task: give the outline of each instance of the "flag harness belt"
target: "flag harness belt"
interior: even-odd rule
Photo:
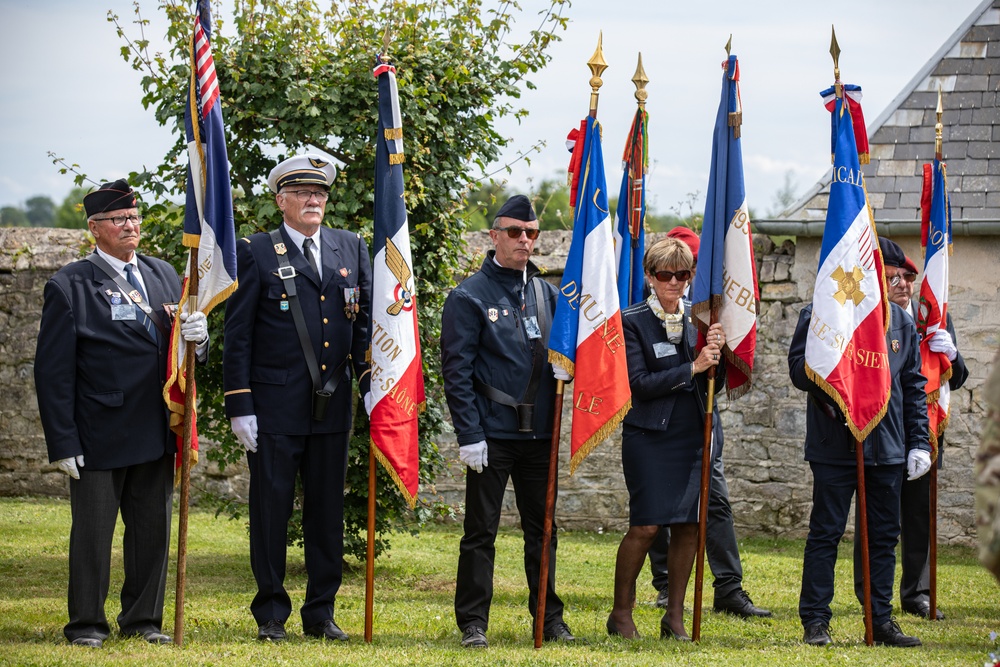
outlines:
[[[517,412],[519,432],[533,432],[533,416],[537,391],[547,358],[546,345],[551,324],[548,309],[544,307],[544,296],[537,276],[531,281],[535,297],[535,306],[541,336],[533,341],[533,356],[530,380],[520,401],[494,387],[487,384],[478,378],[474,378],[474,390],[490,400],[514,408]]]
[[[95,252],[86,256],[86,259],[102,270],[107,276],[113,280],[118,287],[125,294],[129,294],[133,301],[151,321],[165,341],[170,339],[170,332],[164,325],[157,314],[148,303],[142,300],[137,300],[131,297],[131,293],[137,290],[132,284],[127,282],[106,260]]]
[[[318,365],[298,298],[294,278],[298,274],[289,262],[286,253],[278,252],[278,246],[285,244],[278,227],[269,233],[278,263],[278,275],[284,286],[293,320],[298,337],[313,384],[314,390],[312,406],[314,420],[319,421],[324,420],[329,400],[339,385],[347,358],[335,369],[329,381],[323,386]]]

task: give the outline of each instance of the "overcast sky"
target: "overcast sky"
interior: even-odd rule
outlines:
[[[710,163],[711,137],[721,90],[721,67],[726,42],[733,34],[733,53],[739,57],[743,107],[743,154],[749,204],[760,216],[769,210],[789,171],[800,194],[823,176],[829,165],[829,117],[817,93],[833,81],[829,26],[835,24],[842,53],[840,62],[843,80],[863,86],[865,119],[871,123],[982,1],[978,0],[797,0],[717,0],[710,2],[627,0],[573,0],[570,28],[552,48],[553,62],[532,80],[538,87],[521,98],[531,115],[523,123],[505,122],[500,129],[513,137],[515,150],[546,140],[547,148],[512,167],[511,184],[524,192],[544,178],[564,178],[569,156],[564,145],[566,133],[588,112],[590,72],[586,65],[601,30],[607,64],[599,107],[610,192],[617,193],[621,176],[620,156],[635,107],[633,75],[640,50],[648,78],[651,168],[647,188],[651,206],[660,213],[688,212],[686,202],[697,192],[696,210],[703,207]],[[51,150],[99,180],[110,180],[161,160],[173,139],[141,105],[140,77],[119,56],[120,41],[106,18],[109,7],[126,22],[132,19],[131,0],[36,0],[30,3],[0,0],[0,147],[0,206],[19,205],[35,194],[46,194],[59,203],[73,185],[71,176],[61,175],[46,154]],[[163,50],[164,19],[155,13],[155,1],[142,3],[154,24],[147,34],[153,50]],[[524,30],[534,26],[539,0],[525,0]]]

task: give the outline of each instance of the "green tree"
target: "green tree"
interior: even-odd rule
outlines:
[[[55,205],[53,201],[50,197],[42,195],[37,195],[26,200],[25,205],[25,214],[31,226],[36,227],[48,227],[52,226],[55,215]]]
[[[83,200],[89,189],[77,187],[72,189],[60,205],[55,211],[54,220],[54,226],[58,228],[76,228],[83,229],[87,228],[86,214],[83,207]]]
[[[30,226],[30,222],[24,211],[20,208],[13,206],[7,206],[0,209],[0,226],[5,227],[25,227]]]
[[[377,93],[372,67],[386,27],[391,35],[390,55],[397,69],[406,156],[404,175],[420,315],[427,409],[421,417],[421,496],[416,519],[442,509],[427,494],[444,463],[434,441],[445,425],[444,403],[437,346],[444,295],[464,256],[461,234],[468,228],[461,202],[464,194],[478,188],[486,166],[497,161],[510,139],[494,129],[499,118],[527,115],[516,103],[528,78],[549,62],[548,47],[566,25],[567,0],[549,0],[537,16],[528,16],[516,2],[476,0],[417,0],[384,6],[380,3],[335,1],[321,7],[312,0],[235,0],[233,35],[217,29],[211,38],[225,116],[238,236],[269,229],[281,221],[272,195],[262,190],[263,179],[278,160],[305,149],[321,149],[341,163],[326,210],[326,223],[371,237]],[[138,2],[133,29],[108,12],[123,41],[122,55],[142,76],[142,104],[153,109],[158,122],[174,129],[177,140],[157,167],[130,174],[130,182],[145,196],[145,250],[170,258],[181,268],[186,252],[180,245],[182,212],[160,203],[183,193],[186,166],[183,116],[190,73],[187,51],[193,22],[188,3],[169,0],[159,4],[169,20],[170,53],[150,55]],[[214,363],[199,375],[200,427],[206,437],[220,444],[207,455],[221,467],[244,456],[224,417],[220,365]],[[363,557],[367,495],[368,438],[361,409],[352,446],[345,512],[347,552]],[[398,493],[377,494],[377,552],[387,546],[386,535],[412,519]],[[212,331],[221,332],[222,308],[212,312]],[[380,467],[379,485],[392,488]],[[64,171],[77,171],[54,156]],[[77,172],[77,185],[86,178]]]

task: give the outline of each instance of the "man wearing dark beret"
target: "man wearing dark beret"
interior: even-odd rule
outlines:
[[[569,376],[548,364],[547,342],[557,295],[556,287],[540,278],[538,268],[529,260],[540,227],[528,197],[519,194],[508,199],[497,213],[489,234],[495,249],[488,252],[480,270],[452,290],[443,308],[441,340],[442,372],[446,396],[458,442],[460,459],[467,467],[466,512],[459,556],[455,598],[456,622],[463,633],[461,645],[468,648],[486,648],[490,606],[492,601],[495,542],[506,483],[512,479],[524,537],[524,564],[529,590],[528,608],[533,617],[537,607],[543,525],[554,403],[555,378],[569,380]],[[553,524],[550,551],[543,636],[546,640],[575,641],[563,618],[563,604],[554,589],[557,537]]]
[[[117,623],[122,636],[135,636],[156,644],[172,642],[161,630],[169,547],[175,445],[162,392],[165,383],[169,344],[170,314],[164,306],[178,301],[182,289],[176,272],[168,262],[138,254],[141,221],[135,195],[126,180],[105,183],[83,199],[90,231],[97,245],[95,253],[60,270],[46,283],[34,368],[37,399],[50,461],[69,476],[72,522],[69,544],[68,622],[63,632],[73,645],[99,648],[111,632],[104,610],[109,585],[112,542],[119,511],[125,526],[123,546],[124,579]],[[204,358],[209,335],[204,314],[182,315],[181,337],[196,343],[199,356]]]
[[[321,640],[348,641],[348,635],[334,622],[335,602],[342,580],[345,482],[354,398],[351,377],[358,377],[363,397],[371,383],[365,356],[368,350],[372,275],[367,246],[359,233],[322,225],[335,168],[323,155],[308,153],[291,157],[274,166],[267,181],[284,221],[271,232],[259,232],[236,244],[239,288],[227,302],[223,361],[226,411],[237,439],[245,446],[250,474],[249,507],[251,566],[258,590],[250,605],[262,641],[283,641],[286,637],[285,623],[292,612],[292,600],[285,586],[287,530],[295,499],[297,478],[301,480],[303,541],[308,581],[300,613],[304,634]]]
[[[930,616],[930,475],[926,475],[913,479],[905,479],[902,484],[900,550],[901,572],[899,596],[903,611],[926,618]],[[880,237],[890,301],[899,306],[915,321],[919,304],[913,304],[913,291],[918,272],[916,265],[893,240]],[[935,331],[927,342],[930,351],[946,354],[951,362],[953,370],[947,384],[952,391],[959,389],[968,377],[968,370],[962,356],[957,349],[957,338],[949,311],[946,315],[945,328]],[[943,466],[944,434],[939,439],[937,466]],[[935,612],[935,619],[944,620],[944,613],[938,608]]]

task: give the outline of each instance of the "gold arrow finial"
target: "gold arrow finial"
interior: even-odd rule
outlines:
[[[938,160],[942,160],[943,150],[943,128],[942,119],[943,113],[942,90],[939,83],[938,90],[938,96],[936,112],[935,139],[935,155]]]
[[[730,34],[729,39],[725,47],[725,49],[727,54],[727,58],[731,56],[731,54],[732,34]]]
[[[383,35],[382,44],[383,47],[380,55],[380,59],[382,63],[388,63],[390,59],[388,55],[388,52],[391,39],[390,38],[390,28],[389,24],[387,24]]]
[[[841,82],[839,64],[839,59],[841,52],[836,36],[834,26],[831,24],[831,41],[830,52],[834,62],[835,91],[836,97],[841,98],[843,94],[843,86]]]
[[[641,51],[638,56],[638,62],[636,70],[632,80],[636,88],[635,97],[640,108],[644,108],[648,95],[645,88],[649,81],[643,67]]]
[[[601,75],[608,66],[604,59],[602,45],[603,33],[602,30],[599,34],[598,44],[593,55],[587,63],[592,73],[592,76],[589,82],[592,88],[590,104],[590,115],[596,118],[596,114],[598,103],[599,90],[603,83]]]

